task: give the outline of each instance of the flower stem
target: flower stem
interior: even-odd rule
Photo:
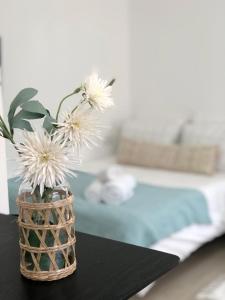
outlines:
[[[78,105],[76,105],[74,109],[73,109],[71,113],[72,113],[78,109],[78,107],[86,102],[86,100],[87,99],[83,98]]]
[[[42,196],[43,202],[46,203],[51,202],[52,200],[53,189],[51,188],[45,187],[44,190],[44,192]]]
[[[60,101],[56,116],[56,121],[58,121],[59,113],[61,109],[62,105],[66,99],[80,92],[81,91],[81,87],[79,87],[76,89],[71,93],[67,95]]]

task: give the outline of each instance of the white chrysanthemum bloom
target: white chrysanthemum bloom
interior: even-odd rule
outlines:
[[[55,134],[59,140],[63,140],[70,143],[73,149],[75,148],[79,151],[83,145],[89,148],[97,145],[97,140],[101,140],[101,131],[102,127],[97,120],[93,115],[91,111],[81,111],[77,109],[73,112],[64,114],[64,121],[60,123],[56,123],[57,127]]]
[[[92,75],[88,77],[84,84],[84,89],[86,98],[90,104],[90,105],[96,109],[101,111],[114,105],[114,103],[112,97],[112,86],[108,86],[108,82],[105,80],[100,79],[96,73],[93,73]]]
[[[24,131],[24,139],[23,143],[16,144],[16,148],[19,155],[19,160],[22,166],[22,169],[19,176],[23,178],[23,183],[28,183],[33,187],[33,192],[38,185],[42,196],[45,187],[54,188],[60,185],[66,185],[66,175],[77,176],[72,171],[73,167],[75,167],[75,161],[70,158],[68,150],[65,146],[60,140],[56,140],[56,137],[50,135],[46,132],[36,133],[38,132],[30,132]]]

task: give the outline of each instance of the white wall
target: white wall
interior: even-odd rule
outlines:
[[[129,115],[129,47],[128,0],[66,0],[19,0],[0,0],[0,32],[3,42],[3,63],[4,111],[8,110],[11,100],[20,89],[29,86],[37,88],[39,92],[38,98],[48,107],[55,112],[57,102],[67,93],[73,90],[95,67],[104,78],[110,79],[115,76],[117,81],[114,87],[114,98],[117,105],[113,111],[107,114],[114,131],[119,125],[121,121]],[[14,153],[8,146],[8,159],[14,158]],[[94,155],[102,155],[102,151],[98,149]],[[105,149],[110,147],[105,145]]]
[[[8,195],[7,176],[6,154],[5,147],[5,141],[2,139],[0,139],[0,156],[1,160],[0,179],[0,188],[1,194],[0,209],[0,213],[8,214],[9,212]]]
[[[66,93],[72,90],[94,67],[98,68],[102,76],[110,79],[113,75],[118,79],[114,89],[114,95],[117,107],[105,117],[112,125],[114,133],[123,120],[132,113],[150,116],[158,111],[171,112],[179,112],[186,114],[205,111],[210,113],[214,111],[225,112],[225,0],[113,0],[38,0],[0,0],[0,34],[3,38],[3,60],[4,110],[7,111],[11,100],[20,89],[27,86],[31,86],[39,89],[39,99],[52,110],[56,110],[56,102]],[[110,140],[101,148],[94,151],[94,158],[110,151]],[[9,160],[15,157],[13,152],[8,145],[7,152]],[[10,174],[12,174],[12,169],[10,164]]]
[[[135,110],[140,116],[146,115],[150,116],[159,111],[169,113],[177,112],[182,114],[195,113],[214,113],[222,112],[225,116],[225,0],[219,0],[140,0],[130,0],[131,50],[131,94]]]
[[[8,214],[9,212],[8,196],[7,177],[6,155],[5,142],[5,140],[4,139],[0,137],[0,189],[1,193],[0,208],[0,213]],[[0,64],[0,115],[3,115],[2,98],[2,89],[1,80],[2,82],[1,73],[1,61]],[[1,46],[1,42],[0,44]],[[1,56],[1,52],[0,54]]]

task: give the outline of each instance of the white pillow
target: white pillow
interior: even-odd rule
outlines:
[[[210,122],[204,121],[206,122],[198,122],[190,124],[186,124],[182,130],[181,141],[182,144],[191,145],[218,145],[219,147],[219,156],[218,165],[217,169],[220,171],[225,171],[225,122]]]
[[[175,143],[178,139],[181,132],[182,125],[184,124],[184,119],[178,119],[174,120],[161,118],[152,118],[148,120],[130,120],[125,123],[122,129],[122,137],[138,141],[151,142],[167,144]]]

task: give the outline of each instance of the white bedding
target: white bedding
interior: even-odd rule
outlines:
[[[201,246],[207,242],[212,240],[225,232],[225,173],[219,173],[213,176],[207,176],[185,173],[181,173],[162,170],[158,170],[131,166],[121,166],[129,173],[135,176],[140,181],[147,183],[171,187],[187,187],[199,189],[206,197],[212,224],[208,225],[192,225],[150,246],[154,249],[178,255],[182,261]],[[82,170],[92,173],[96,173],[102,170],[108,166],[116,162],[115,158],[111,157],[108,158],[94,161],[82,164]],[[144,296],[150,287],[148,287],[139,293],[140,296]]]

